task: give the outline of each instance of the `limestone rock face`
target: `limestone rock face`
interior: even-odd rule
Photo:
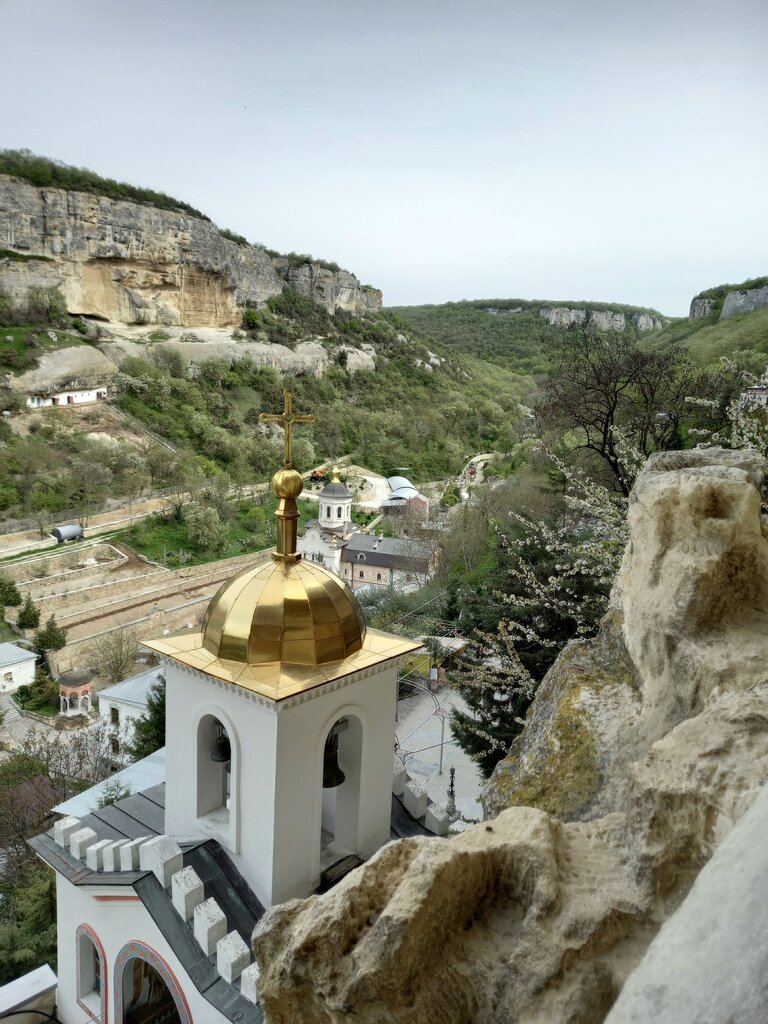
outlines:
[[[689,314],[689,319],[696,319],[705,318],[711,315],[714,304],[714,299],[703,297],[695,297],[691,302]]]
[[[382,307],[382,292],[376,289],[361,287],[356,277],[347,271],[342,270],[334,272],[315,264],[306,264],[289,268],[284,260],[276,258],[274,262],[277,269],[288,283],[302,294],[325,307],[331,315],[339,307],[355,314],[373,313]]]
[[[768,306],[768,285],[758,288],[729,292],[726,296],[719,320],[729,319],[735,316],[753,312]]]
[[[223,237],[214,224],[184,213],[62,189],[43,188],[0,174],[0,247],[49,258],[50,262],[0,262],[0,286],[21,301],[30,285],[62,287],[69,311],[126,323],[224,326],[239,325],[245,303],[260,305],[287,286],[267,253],[259,247],[237,244]],[[338,307],[359,313],[381,307],[381,292],[362,289],[354,275],[347,272],[334,274],[311,265],[305,268],[310,280],[296,279],[299,290],[313,299],[317,291],[331,313]],[[315,272],[320,284],[312,282]]]
[[[651,455],[632,492],[629,514],[630,538],[612,603],[623,612],[623,633],[629,655],[641,678],[644,730],[653,738],[664,734],[673,723],[704,708],[715,693],[747,688],[766,678],[766,649],[768,645],[768,546],[760,522],[760,492],[765,462],[756,452],[709,449]]]
[[[596,309],[582,309],[566,307],[552,307],[544,306],[539,309],[539,316],[547,320],[550,326],[561,328],[567,328],[575,324],[593,324],[598,331],[625,331],[629,320],[639,332],[645,332],[660,329],[665,325],[661,318],[645,313],[626,314],[622,312]],[[495,312],[490,308],[487,312]]]
[[[609,612],[597,637],[568,645],[539,688],[522,735],[496,771],[483,797],[488,820],[455,838],[399,841],[388,846],[329,893],[276,907],[264,917],[254,936],[254,950],[262,971],[260,989],[268,1024],[335,1024],[343,1018],[371,1024],[601,1024],[659,928],[678,910],[700,870],[752,805],[768,773],[768,543],[761,528],[758,487],[765,465],[755,453],[711,450],[658,455],[638,478],[630,507],[630,540]],[[651,977],[641,1016],[619,1015],[616,1021],[655,1019],[647,1013],[654,991]]]
[[[755,896],[763,890],[768,867],[768,790],[763,789],[744,818],[718,848],[712,860],[703,868],[681,910],[664,925],[638,969],[633,973],[608,1018],[608,1024],[679,1024],[690,1020],[700,1024],[721,1024],[726,1021],[742,1024],[757,1024],[765,1018],[765,1007],[768,1003],[768,953],[764,939],[764,917],[755,911]],[[695,943],[695,956],[690,955]]]

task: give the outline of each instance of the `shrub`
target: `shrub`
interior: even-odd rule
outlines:
[[[18,607],[22,602],[21,595],[15,583],[8,577],[3,574],[0,578],[0,603],[5,607]]]
[[[241,246],[245,246],[249,244],[245,237],[230,230],[225,228],[219,228],[219,233],[222,237],[235,243]]]
[[[67,311],[65,299],[59,288],[45,288],[37,286],[33,286],[28,289],[27,296],[27,301],[29,313],[32,318],[42,320],[48,323],[58,323],[67,318]]]
[[[53,615],[47,620],[44,628],[40,630],[35,634],[34,641],[37,648],[42,652],[59,650],[66,645],[66,631],[58,626]]]
[[[29,594],[27,594],[25,601],[19,612],[17,620],[17,625],[23,629],[35,629],[39,626],[40,618],[40,614],[39,610],[33,603]]]
[[[252,330],[260,328],[264,326],[264,317],[260,311],[251,307],[244,309],[242,325],[245,330]]]

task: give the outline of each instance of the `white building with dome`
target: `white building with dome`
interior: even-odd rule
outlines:
[[[307,522],[303,536],[298,541],[298,550],[305,560],[320,563],[338,576],[342,575],[341,561],[343,549],[353,534],[360,532],[360,528],[352,520],[353,494],[340,479],[338,466],[333,468],[331,480],[318,495],[318,517]]]
[[[303,481],[290,465],[290,419],[286,419],[286,464],[272,479],[278,499],[278,544],[271,561],[242,571],[223,585],[211,601],[201,631],[142,641],[160,656],[166,679],[166,781],[80,817],[65,817],[30,843],[57,875],[58,953],[57,1013],[63,1024],[169,1022],[258,1024],[263,1018],[257,998],[258,966],[252,961],[249,937],[266,907],[328,887],[392,838],[431,834],[417,819],[427,807],[419,788],[395,798],[392,785],[397,669],[421,644],[366,627],[357,599],[336,573],[297,552],[298,497]],[[432,832],[448,826],[446,817],[432,812]],[[346,496],[339,493],[330,508],[345,507]]]
[[[318,495],[318,517],[307,522],[303,536],[298,541],[298,549],[305,560],[319,563],[343,579],[354,589],[369,585],[413,589],[424,584],[433,571],[436,554],[435,546],[423,542],[401,538],[381,537],[361,529],[352,519],[353,494],[340,479],[338,467],[334,467],[331,480]],[[405,481],[410,491],[406,494],[400,484],[398,491],[392,490],[391,498],[400,512],[414,496],[422,498],[418,491]]]

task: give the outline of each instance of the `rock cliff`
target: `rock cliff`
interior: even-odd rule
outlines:
[[[634,324],[637,331],[642,333],[663,328],[665,321],[660,318],[647,313],[632,313],[595,309],[584,309],[565,307],[552,307],[544,306],[539,309],[539,316],[546,319],[550,326],[566,328],[576,324],[592,324],[600,331],[614,330],[622,332],[626,330],[628,322]]]
[[[328,894],[273,907],[254,933],[254,952],[262,968],[261,995],[268,1023],[336,1024],[340,1019],[397,1024],[601,1024],[659,927],[683,902],[698,872],[753,802],[768,772],[768,546],[761,524],[758,486],[765,464],[756,454],[714,450],[658,455],[637,480],[630,507],[630,540],[609,613],[597,638],[568,646],[539,689],[523,733],[492,779],[484,798],[489,820],[452,839],[415,839],[390,844]]]
[[[314,264],[289,269],[258,246],[240,245],[223,237],[214,224],[188,214],[85,193],[38,187],[0,174],[0,247],[47,260],[17,262],[0,259],[0,287],[21,300],[30,286],[61,287],[70,312],[126,323],[196,326],[239,326],[245,304],[261,304],[290,284],[307,296],[323,303],[330,313],[339,308],[355,313],[371,312],[381,307],[381,292],[361,287],[355,276],[345,271],[334,273]]]
[[[714,298],[696,296],[692,299],[689,312],[689,319],[701,319],[709,317],[712,313],[714,308]]]
[[[757,288],[729,292],[726,296],[723,305],[720,320],[730,319],[735,316],[753,312],[768,306],[768,285]]]

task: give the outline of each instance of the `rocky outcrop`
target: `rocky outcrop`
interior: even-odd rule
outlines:
[[[566,328],[576,324],[592,324],[598,331],[625,331],[629,321],[639,333],[660,329],[664,326],[664,321],[660,318],[647,313],[637,313],[631,314],[618,311],[573,308],[560,306],[551,307],[545,305],[539,309],[539,316],[547,320],[550,326]]]
[[[333,1024],[342,1019],[393,1024],[601,1024],[658,929],[682,904],[695,877],[753,802],[768,772],[768,542],[761,531],[758,487],[765,465],[756,454],[713,450],[657,456],[637,480],[630,508],[630,543],[600,636],[568,646],[538,691],[522,736],[494,775],[484,800],[490,819],[456,838],[407,840],[390,844],[328,894],[273,907],[254,933],[254,951],[261,967],[261,994],[268,1024]]]
[[[289,284],[302,294],[325,307],[330,314],[341,308],[358,315],[374,312],[382,307],[382,294],[380,290],[361,285],[354,275],[344,270],[332,271],[317,264],[307,263],[299,266],[289,267],[285,259],[279,257],[274,260],[275,268]]]
[[[719,320],[726,320],[736,316],[753,312],[768,306],[768,284],[762,287],[745,290],[739,290],[730,292],[726,295]]]
[[[239,245],[223,237],[213,223],[183,213],[84,193],[35,186],[0,174],[0,246],[26,255],[46,257],[47,261],[14,262],[0,259],[0,286],[20,302],[31,285],[62,288],[69,311],[123,323],[220,326],[239,325],[245,304],[260,305],[291,283],[307,296],[320,299],[331,313],[339,308],[358,313],[381,308],[381,293],[361,287],[355,276],[343,270],[336,274],[311,264],[296,269],[295,280],[281,276],[267,251],[251,245]]]
[[[756,1024],[764,1019],[768,999],[768,952],[764,943],[764,917],[755,911],[755,895],[763,890],[768,870],[768,790],[763,789],[745,816],[720,845],[711,861],[703,868],[683,906],[660,931],[637,970],[630,977],[608,1019],[608,1024],[677,1024],[691,1020],[699,1024],[721,1024],[726,1021]],[[691,955],[694,935],[695,955]]]
[[[588,817],[619,808],[626,795],[627,767],[682,719],[701,712],[716,695],[738,688],[747,688],[767,678],[766,655],[768,620],[768,544],[761,529],[759,492],[765,463],[756,452],[708,449],[654,454],[635,484],[629,507],[630,540],[611,599],[611,609],[596,640],[574,642],[566,648],[542,684],[530,712],[528,725],[496,770],[483,797],[486,814],[494,814],[513,803],[533,803],[565,818]],[[560,771],[564,757],[569,770]]]
[[[204,361],[215,358],[228,362],[248,358],[258,366],[272,368],[280,373],[307,374],[320,378],[330,366],[342,364],[349,373],[365,370],[373,373],[376,369],[374,350],[369,346],[355,348],[345,345],[326,347],[320,340],[300,342],[292,349],[284,345],[233,338],[231,331],[218,328],[198,328],[193,331],[170,327],[163,331],[166,340],[152,340],[156,332],[110,324],[109,338],[93,345],[81,345],[43,354],[37,367],[16,376],[9,376],[6,381],[11,388],[25,394],[49,395],[70,386],[92,387],[97,384],[109,384],[118,373],[124,360],[128,358],[140,358],[155,362],[158,356],[171,352],[178,354],[191,374]]]
[[[712,313],[714,308],[714,298],[697,296],[692,299],[689,312],[689,319],[701,319],[709,317]]]

